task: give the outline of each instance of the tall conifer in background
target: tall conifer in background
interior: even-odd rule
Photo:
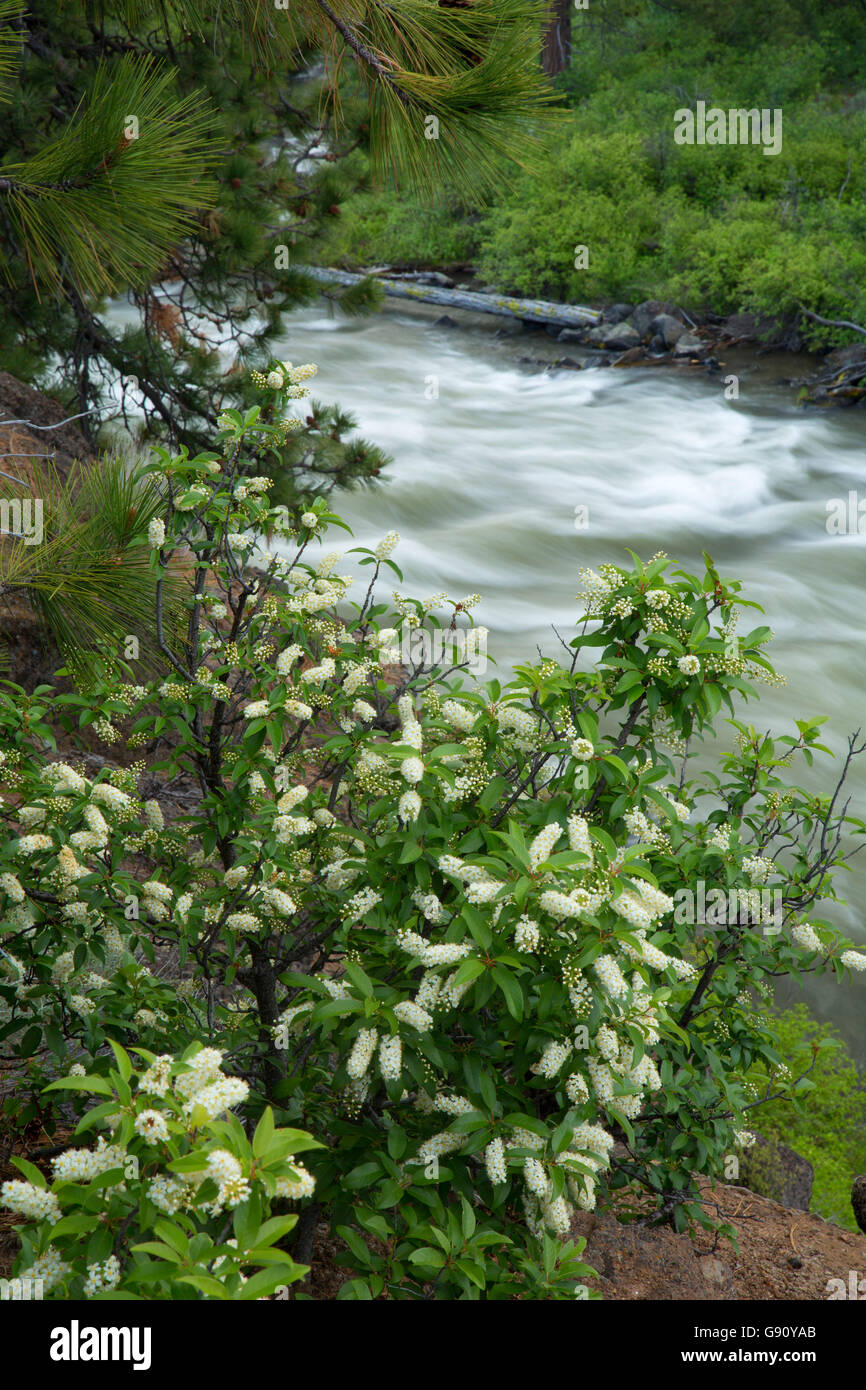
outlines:
[[[531,0],[404,0],[398,5],[338,0],[75,0],[0,0],[0,276],[0,368],[52,390],[78,412],[103,404],[108,381],[126,382],[125,402],[144,409],[147,433],[199,448],[209,441],[220,405],[247,400],[246,370],[266,358],[288,312],[321,292],[302,267],[323,220],[339,215],[341,199],[360,177],[352,151],[369,142],[376,177],[431,191],[458,185],[464,197],[489,197],[513,164],[532,162],[551,98],[539,68],[539,34],[546,6]],[[376,474],[384,459],[375,447],[345,438],[354,424],[348,416],[312,410],[308,429],[286,446],[285,473],[306,491]],[[339,295],[344,311],[359,312],[376,300],[372,287],[364,285]],[[130,303],[123,329],[105,311],[106,299],[125,295]]]

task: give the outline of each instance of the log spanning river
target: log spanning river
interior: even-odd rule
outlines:
[[[501,321],[465,316],[460,327],[436,326],[437,311],[389,306],[373,317],[351,321],[317,306],[296,314],[279,355],[320,365],[313,396],[355,412],[362,433],[394,455],[381,485],[336,497],[335,508],[352,526],[357,543],[373,544],[391,527],[402,535],[395,558],[405,573],[404,592],[421,597],[443,589],[455,598],[477,590],[484,596],[475,618],[490,629],[489,651],[499,664],[487,673],[507,680],[509,663],[561,652],[550,625],[569,635],[580,610],[575,602],[579,567],[628,562],[627,546],[644,558],[664,549],[687,569],[702,573],[701,551],[706,548],[725,577],[743,580],[744,596],[762,604],[776,636],[769,653],[788,684],[743,708],[743,717],[762,728],[790,734],[794,717],[828,716],[824,739],[838,758],[820,759],[803,780],[816,791],[830,788],[848,732],[866,724],[866,616],[866,481],[863,412],[798,410],[795,390],[778,382],[801,368],[792,358],[731,358],[715,376],[654,369],[545,372],[537,360],[568,352],[542,333],[501,329]],[[847,985],[807,975],[802,989],[814,1012],[838,1025],[861,1064],[866,1062],[866,975]],[[823,911],[859,943],[866,943],[866,847],[837,886],[850,903]],[[866,817],[866,755],[851,776],[852,812]],[[798,984],[784,983],[780,1003],[802,998]],[[724,377],[738,376],[739,398],[726,399]],[[730,729],[719,723],[719,746],[728,745]],[[861,500],[863,535],[857,532],[857,505]]]

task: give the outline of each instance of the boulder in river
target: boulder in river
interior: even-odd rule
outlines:
[[[556,341],[562,343],[583,343],[587,341],[588,335],[586,329],[581,329],[564,328],[556,335]]]
[[[650,324],[649,330],[652,335],[659,337],[662,341],[665,349],[671,350],[675,347],[677,342],[686,332],[686,326],[672,315],[667,313],[662,313],[655,317]]]
[[[550,366],[549,370],[582,370],[581,363],[570,357],[557,358]]]
[[[647,360],[647,351],[643,345],[638,345],[623,352],[617,359],[615,365],[618,367],[627,367]]]
[[[640,336],[634,327],[625,321],[612,326],[604,325],[592,331],[590,338],[593,342],[598,341],[602,347],[614,350],[625,351],[639,345],[641,341]]]
[[[649,300],[644,302],[637,306],[632,315],[632,320],[641,340],[645,339],[650,333],[653,321],[661,315],[669,315],[675,318],[681,318],[680,312],[674,304],[667,302]]]
[[[701,355],[707,352],[709,345],[706,341],[694,334],[686,332],[680,336],[673,349],[674,356],[681,357]]]

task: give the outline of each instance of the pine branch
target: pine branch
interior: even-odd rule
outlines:
[[[360,40],[355,30],[346,22],[342,21],[325,0],[314,0],[318,7],[326,16],[328,20],[340,34],[353,52],[381,81],[385,82],[403,104],[408,107],[412,107],[412,98],[395,82],[389,69],[393,68],[394,64],[383,61],[382,56],[375,53]]]
[[[35,284],[57,288],[66,277],[84,293],[108,293],[124,282],[145,281],[159,269],[169,251],[196,225],[196,211],[214,202],[214,191],[204,174],[213,157],[205,136],[206,115],[195,95],[179,98],[169,93],[173,73],[148,59],[126,57],[111,68],[99,67],[90,93],[58,139],[29,160],[0,168],[0,190],[15,250],[25,259]],[[7,247],[2,268],[10,282],[15,275]]]
[[[9,98],[3,90],[8,80],[16,71],[19,65],[22,38],[20,29],[14,22],[21,19],[26,9],[26,0],[0,0],[0,101],[7,102]]]

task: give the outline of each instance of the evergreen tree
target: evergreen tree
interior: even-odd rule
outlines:
[[[0,109],[0,271],[6,282],[0,314],[0,368],[53,391],[78,412],[105,405],[107,383],[121,379],[125,419],[143,410],[146,433],[197,449],[209,442],[221,405],[251,403],[247,369],[267,361],[287,313],[322,292],[302,270],[307,249],[359,175],[352,151],[368,142],[377,177],[428,190],[457,184],[465,197],[489,197],[510,163],[533,161],[551,98],[538,65],[538,34],[545,5],[533,0],[486,0],[485,4],[434,0],[401,0],[401,4],[284,0],[71,0],[59,8],[45,0],[0,0],[0,78],[8,99]],[[380,450],[347,436],[352,421],[338,412],[319,429],[325,410],[314,402],[304,438],[293,438],[282,457],[289,495],[377,475],[385,460]],[[369,284],[336,295],[346,313],[368,309],[377,296]],[[121,330],[105,302],[125,294],[132,309]],[[83,421],[95,436],[99,418],[94,412]]]

